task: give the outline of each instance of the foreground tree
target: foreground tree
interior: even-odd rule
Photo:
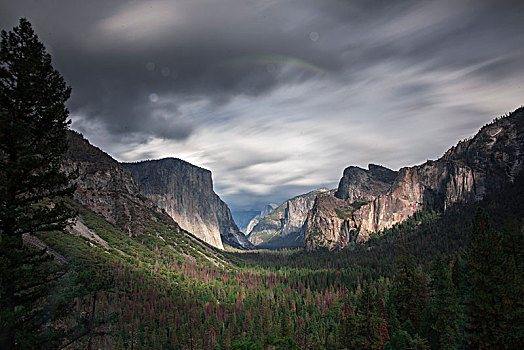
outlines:
[[[395,301],[400,323],[410,321],[417,332],[420,331],[424,313],[426,308],[427,292],[425,277],[419,266],[415,262],[413,256],[408,254],[404,247],[401,247],[402,251],[402,255],[397,259],[394,278],[392,295]]]
[[[457,348],[459,337],[459,328],[460,308],[457,291],[453,283],[450,271],[449,266],[443,258],[439,257],[433,264],[430,284],[431,296],[431,301],[429,305],[429,325],[433,337],[432,342],[437,349],[452,349]]]
[[[505,254],[502,243],[504,237],[498,232],[492,228],[487,213],[479,207],[473,221],[473,234],[466,252],[466,256],[469,267],[468,282],[470,289],[467,310],[467,340],[471,348],[478,349],[490,349],[494,348],[509,349],[521,348],[524,337],[523,327],[524,321],[524,310],[522,298],[523,286],[522,276],[515,273],[516,267],[514,258]]]
[[[35,302],[46,294],[47,278],[56,279],[58,275],[42,276],[43,280],[35,281],[35,271],[46,259],[42,252],[29,250],[23,246],[23,235],[54,230],[63,230],[74,214],[60,199],[72,193],[74,189],[70,184],[70,177],[61,171],[62,156],[67,149],[68,110],[64,107],[71,91],[60,74],[52,67],[51,58],[26,19],[21,19],[18,26],[7,32],[1,31],[0,62],[0,282],[0,348],[11,349],[21,342],[21,336],[17,332],[27,326],[39,312]]]
[[[426,279],[424,274],[420,267],[416,264],[412,255],[409,255],[405,248],[401,247],[402,253],[396,262],[392,290],[392,297],[401,328],[391,335],[391,347],[396,348],[427,349],[427,340],[422,337],[423,323],[423,318],[426,311],[427,303],[427,294]]]

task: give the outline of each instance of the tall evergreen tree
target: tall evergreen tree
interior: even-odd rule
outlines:
[[[403,252],[396,262],[392,296],[396,304],[399,320],[402,323],[409,321],[414,327],[416,332],[420,332],[420,328],[423,320],[423,316],[426,308],[427,300],[427,294],[425,277],[422,271],[416,264],[413,257],[406,252],[405,248],[401,247]]]
[[[382,349],[385,342],[383,339],[381,332],[384,321],[382,318],[377,315],[376,298],[376,290],[372,284],[364,281],[362,285],[362,289],[359,295],[357,314],[357,328],[358,332],[355,344],[357,348],[368,349]]]
[[[52,230],[63,230],[74,213],[59,199],[72,193],[73,187],[69,185],[70,177],[61,171],[62,157],[67,148],[66,131],[68,127],[68,111],[64,105],[71,91],[60,74],[52,66],[50,56],[26,19],[21,19],[18,26],[7,32],[1,31],[0,62],[0,265],[0,316],[0,349],[12,349],[19,343],[16,332],[33,319],[38,309],[21,307],[29,301],[34,301],[45,295],[46,280],[28,282],[35,277],[32,267],[41,264],[44,254],[29,250],[23,246],[23,235]]]
[[[346,288],[343,298],[344,303],[342,307],[342,312],[340,321],[339,332],[337,339],[337,347],[341,349],[350,349],[355,347],[355,342],[358,336],[357,321],[354,308],[351,304],[349,293]]]
[[[524,340],[522,321],[523,309],[521,297],[523,289],[521,278],[516,277],[514,260],[505,255],[502,244],[503,236],[492,228],[487,214],[482,208],[478,208],[473,221],[473,234],[466,252],[466,256],[469,266],[468,280],[470,288],[467,309],[467,340],[471,348],[480,349],[505,348],[510,349],[519,348]]]
[[[456,289],[453,283],[449,267],[442,258],[438,258],[435,262],[432,270],[430,286],[431,297],[431,301],[429,305],[429,322],[432,333],[435,335],[434,343],[438,344],[438,349],[453,349],[457,347],[458,341],[458,322],[460,314],[460,307]]]

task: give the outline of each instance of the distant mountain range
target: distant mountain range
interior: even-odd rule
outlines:
[[[263,219],[268,215],[275,209],[279,206],[278,205],[273,203],[269,203],[271,204],[266,205],[259,213],[250,220],[246,227],[246,232],[245,230],[246,235],[249,235],[253,229],[258,223],[259,221]]]
[[[241,249],[262,248],[277,249],[281,248],[304,247],[309,250],[325,247],[332,249],[343,248],[352,242],[364,242],[374,233],[378,233],[405,220],[421,209],[444,211],[457,204],[479,201],[490,191],[496,191],[502,184],[511,183],[524,166],[524,107],[512,113],[485,126],[472,138],[460,142],[449,150],[438,160],[394,171],[379,165],[370,164],[367,170],[352,166],[345,169],[337,190],[320,189],[289,199],[279,206],[269,204],[259,212],[243,213],[243,233],[236,224],[227,205],[214,193],[211,172],[179,159],[172,158],[121,164],[91,144],[76,132],[69,132],[70,147],[65,164],[68,171],[79,171],[78,187],[74,199],[130,235],[139,235],[147,230],[150,222],[157,221],[174,226],[221,250],[226,246]]]

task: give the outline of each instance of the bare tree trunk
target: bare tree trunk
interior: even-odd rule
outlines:
[[[193,335],[192,326],[190,326],[190,350],[193,350]]]
[[[134,348],[134,318],[132,319],[131,334],[131,348],[129,349],[133,350]]]
[[[96,307],[96,302],[97,294],[96,290],[93,294],[92,303],[92,308],[90,317],[89,328],[88,350],[92,350],[92,344],[94,328],[94,322]]]
[[[308,327],[307,318],[305,318],[304,335],[304,348],[307,349],[307,335]]]
[[[328,329],[327,322],[327,318],[326,316],[325,323],[325,349],[328,350]]]
[[[3,228],[3,240],[0,244],[0,250],[7,259],[8,263],[7,270],[2,272],[1,283],[6,285],[4,295],[1,296],[7,308],[0,310],[8,318],[6,324],[0,328],[0,349],[10,350],[15,349],[16,345],[15,327],[13,324],[15,320],[13,319],[15,312],[16,301],[15,294],[15,284],[6,277],[6,272],[11,270],[16,263],[15,263],[13,258],[9,256],[9,252],[17,246],[22,244],[21,239],[17,240],[17,237],[13,237],[12,231],[9,225],[5,224]]]
[[[15,339],[14,330],[9,326],[0,329],[0,349],[10,350],[15,349]]]

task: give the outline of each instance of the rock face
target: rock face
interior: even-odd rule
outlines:
[[[181,227],[213,246],[223,249],[223,242],[235,248],[246,249],[252,246],[235,224],[228,207],[213,190],[211,171],[195,166],[180,159],[168,158],[159,160],[145,161],[134,163],[122,163],[123,167],[129,170],[138,182],[143,194],[161,208],[165,210]]]
[[[441,158],[435,161],[428,161],[422,165],[400,169],[391,183],[394,172],[381,170],[379,176],[372,175],[372,165],[368,172],[350,167],[346,169],[334,198],[319,197],[305,224],[305,248],[311,250],[319,247],[338,248],[343,247],[352,241],[364,241],[368,239],[371,232],[379,232],[405,220],[422,208],[445,210],[458,203],[474,202],[483,198],[488,191],[496,191],[501,184],[513,181],[516,175],[521,172],[524,164],[524,108],[520,108],[508,116],[498,119],[482,128],[475,137],[461,142],[447,151]]]
[[[334,194],[328,194],[318,195],[312,209],[308,214],[304,227],[305,238],[304,245],[307,250],[311,250],[317,247],[326,247],[330,249],[342,248],[357,238],[356,222],[353,217],[360,208],[372,203],[374,199],[388,192],[394,182],[398,172],[391,170],[379,165],[369,164],[368,170],[353,166],[345,169],[338,188]]]
[[[398,174],[398,172],[391,170],[379,165],[369,164],[369,170],[362,169],[358,167],[352,166],[345,169],[337,190],[334,196],[352,203],[356,201],[366,202],[371,201],[379,195],[387,192]]]
[[[348,223],[351,217],[352,210],[349,207],[347,202],[328,194],[319,194],[314,203],[313,208],[309,211],[305,225],[305,235],[304,246],[306,250],[312,250],[319,247],[326,247],[330,249],[342,248],[348,244],[351,240],[351,235]]]
[[[64,161],[64,168],[68,171],[78,171],[77,188],[74,194],[74,199],[81,204],[98,214],[130,235],[142,234],[146,230],[148,223],[160,221],[168,225],[176,225],[173,219],[140,193],[139,187],[129,171],[125,169],[115,160],[107,154],[92,145],[80,134],[70,130],[68,134],[69,148]]]
[[[328,189],[322,188],[293,198],[286,201],[271,212],[254,226],[248,237],[251,243],[257,246],[262,246],[280,236],[280,238],[294,236],[288,242],[295,246],[301,246],[303,243],[303,226],[307,216],[308,212],[313,206],[316,196],[320,193],[329,193]],[[271,248],[279,248],[284,247],[276,245]]]
[[[246,235],[249,235],[253,229],[258,223],[261,220],[271,213],[272,211],[278,207],[278,205],[273,203],[269,203],[271,204],[266,205],[263,210],[260,211],[255,217],[251,219],[246,228]]]

